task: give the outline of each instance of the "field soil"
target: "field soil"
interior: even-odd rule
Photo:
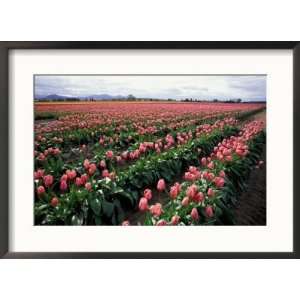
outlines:
[[[266,146],[264,149],[261,159],[263,163],[259,168],[255,168],[251,173],[248,182],[246,191],[242,193],[238,199],[238,205],[235,211],[235,217],[237,225],[266,225]],[[265,110],[249,118],[252,120],[262,121],[266,122],[266,112]]]
[[[238,200],[238,205],[235,212],[236,225],[266,225],[266,153],[265,148],[263,154],[261,158],[264,162],[259,168],[252,171],[248,182],[246,191],[242,193]]]

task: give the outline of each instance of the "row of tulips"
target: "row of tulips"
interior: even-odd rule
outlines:
[[[214,148],[213,152],[207,157],[200,158],[200,167],[190,166],[184,174],[182,183],[177,182],[170,187],[167,203],[164,207],[158,202],[149,206],[149,202],[152,198],[152,190],[146,189],[143,196],[139,202],[139,210],[146,213],[144,225],[194,225],[225,224],[234,224],[234,219],[231,208],[234,204],[233,198],[241,189],[242,185],[246,180],[249,173],[252,167],[261,165],[263,162],[259,160],[259,156],[262,150],[265,140],[264,127],[263,123],[254,121],[245,125],[237,136],[233,136],[226,138]],[[159,179],[156,189],[160,192],[166,192],[166,185],[164,179]],[[125,220],[123,225],[130,225],[129,221]]]
[[[227,115],[235,115],[239,118],[263,108],[258,108],[247,111],[227,112],[216,112],[213,114],[205,114],[205,112],[197,112],[188,116],[178,116],[177,118],[168,120],[153,120],[154,123],[150,125],[147,119],[139,123],[132,121],[123,122],[124,120],[116,122],[111,120],[107,122],[100,122],[97,115],[91,119],[92,123],[90,125],[88,117],[86,121],[85,115],[76,115],[71,118],[68,114],[65,118],[68,122],[76,124],[75,128],[72,126],[65,126],[71,129],[68,131],[63,128],[58,131],[54,130],[56,125],[55,122],[49,122],[36,125],[35,134],[35,156],[40,160],[46,159],[49,148],[61,148],[65,154],[75,147],[75,151],[78,148],[84,150],[88,146],[89,150],[95,146],[99,145],[103,148],[120,147],[127,147],[138,141],[143,142],[144,138],[148,139],[152,137],[160,137],[166,133],[177,131],[181,128],[185,128],[205,122],[209,119],[214,119],[224,117]],[[56,122],[66,123],[62,120]],[[44,128],[44,131],[38,129]],[[94,149],[98,150],[99,146]],[[83,122],[81,118],[85,118]]]
[[[103,178],[107,177],[111,179],[115,179],[116,173],[119,169],[124,170],[124,167],[129,166],[134,161],[136,162],[138,159],[147,158],[155,153],[160,153],[163,151],[167,151],[172,148],[176,148],[187,143],[189,141],[202,135],[207,135],[216,129],[223,129],[224,126],[234,125],[238,122],[232,118],[220,120],[211,125],[206,124],[195,127],[194,129],[187,132],[175,133],[172,135],[168,134],[164,139],[160,139],[155,142],[145,142],[138,144],[138,148],[119,153],[115,153],[111,150],[106,151],[102,155],[98,154],[94,159],[90,160],[83,158],[76,163],[80,165],[67,166],[70,170],[67,169],[66,172],[75,171],[76,168],[79,174],[85,171],[85,176],[92,176],[95,178]],[[60,177],[60,190],[64,192],[69,188],[64,177],[65,175],[60,172],[65,168],[61,167],[63,163],[61,159],[55,160],[45,161],[44,160],[40,161],[40,166],[35,173],[35,180],[42,180],[45,176],[45,172],[52,175],[46,175],[53,177],[53,181],[57,182]],[[59,156],[59,151],[55,148],[48,148],[45,155],[54,156]],[[79,186],[86,183],[76,177],[75,184]],[[81,169],[83,165],[84,170]]]
[[[37,135],[35,141],[35,150],[34,154],[36,159],[36,164],[39,165],[49,158],[54,158],[62,152],[65,158],[71,152],[73,160],[77,158],[73,156],[77,153],[77,157],[82,157],[85,155],[89,155],[90,157],[102,155],[109,149],[115,152],[126,152],[127,149],[131,152],[144,149],[144,143],[153,143],[163,141],[168,135],[176,133],[180,134],[184,134],[202,123],[212,122],[222,116],[211,117],[208,121],[207,118],[199,118],[199,116],[195,116],[195,118],[174,120],[170,124],[166,123],[150,127],[147,127],[147,130],[152,130],[150,134],[142,134],[140,128],[134,128],[137,126],[134,122],[129,125],[116,126],[112,125],[106,128],[101,127],[96,130],[92,129],[76,130],[72,133],[62,134],[57,137],[57,134],[53,137]]]
[[[37,190],[36,213],[36,223],[41,224],[118,224],[124,217],[124,211],[134,209],[140,195],[140,191],[143,186],[152,185],[160,176],[170,182],[175,176],[181,172],[186,165],[193,162],[201,151],[201,155],[207,155],[213,148],[223,137],[231,135],[237,131],[236,127],[229,126],[223,121],[211,131],[207,132],[202,136],[188,142],[180,147],[171,149],[163,153],[156,153],[149,158],[141,159],[124,171],[120,172],[116,178],[114,173],[103,174],[104,170],[99,177],[99,164],[92,163],[88,161],[84,162],[83,167],[79,170],[67,170],[61,177],[58,182],[50,175],[43,172],[43,170],[39,170],[35,173]],[[100,168],[106,167],[100,160]],[[106,153],[110,157],[112,153]]]

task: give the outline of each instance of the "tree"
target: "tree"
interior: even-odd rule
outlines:
[[[127,96],[128,101],[129,100],[135,100],[136,99],[134,95],[130,94]]]

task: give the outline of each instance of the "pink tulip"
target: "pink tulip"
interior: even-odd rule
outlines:
[[[166,221],[162,219],[163,220],[159,220],[156,224],[158,226],[163,226],[167,225],[167,222]]]
[[[210,182],[211,181],[214,179],[215,175],[212,173],[208,173],[207,178]]]
[[[199,220],[199,216],[198,211],[196,208],[193,208],[191,212],[191,217],[194,221],[198,221]]]
[[[83,185],[84,184],[86,183],[88,179],[88,175],[87,174],[83,174],[83,176],[82,174],[80,178]]]
[[[148,210],[148,200],[144,197],[142,197],[139,202],[139,210],[143,212]]]
[[[182,191],[181,190],[181,184],[177,182],[173,185],[177,188],[178,192]]]
[[[88,159],[85,159],[83,163],[84,168],[87,169],[88,169],[90,164]]]
[[[212,161],[206,166],[210,169],[213,169],[214,167],[214,163]]]
[[[53,176],[51,175],[46,175],[45,177],[44,175],[43,181],[44,179],[44,184],[46,187],[50,187],[53,183]]]
[[[197,192],[193,198],[194,202],[198,203],[203,201],[204,199],[204,194],[202,192],[198,192],[198,194]]]
[[[204,156],[201,160],[201,162],[202,166],[206,166],[207,162],[206,158]]]
[[[205,213],[208,218],[214,217],[213,216],[214,214],[212,206],[208,205],[205,209]]]
[[[106,167],[106,162],[103,160],[101,160],[99,164],[100,168],[105,169]]]
[[[160,179],[157,184],[157,189],[158,191],[162,191],[165,190],[166,186],[164,179]]]
[[[130,224],[131,223],[127,220],[125,220],[122,222],[122,226],[129,226]]]
[[[64,192],[65,191],[68,189],[68,186],[66,181],[64,180],[63,179],[60,183],[60,190]]]
[[[156,204],[151,206],[150,209],[151,214],[156,217],[158,217],[162,214],[163,210],[162,209],[162,205],[160,203],[156,203]]]
[[[172,199],[175,199],[177,197],[178,193],[178,188],[176,186],[172,186],[170,190],[170,195]]]
[[[44,175],[44,173],[45,171],[41,169],[39,169],[35,172],[34,173],[34,178],[37,179],[41,179]]]
[[[73,180],[76,176],[76,171],[74,170],[67,170],[66,173],[67,177],[69,180]]]
[[[222,170],[219,172],[219,176],[223,178],[225,178],[225,174],[224,170]]]
[[[51,200],[51,204],[50,202],[51,206],[56,207],[59,203],[59,201],[57,197],[53,197]]]
[[[75,184],[78,188],[79,187],[83,184],[81,178],[79,177],[78,176],[75,180]]]
[[[174,215],[171,219],[171,224],[174,225],[178,225],[178,224],[180,221],[180,217],[178,215]]]
[[[186,191],[186,195],[191,199],[193,199],[196,194],[198,189],[196,185],[192,184],[194,185],[189,186]]]
[[[106,152],[106,156],[109,160],[110,159],[113,157],[113,151],[110,150]]]
[[[144,196],[147,200],[151,200],[152,198],[152,191],[149,189],[145,189],[144,192]]]
[[[189,198],[188,197],[184,197],[181,203],[183,207],[184,206],[185,207],[189,205]]]
[[[67,181],[68,179],[68,177],[65,173],[63,176],[62,174],[60,181]]]
[[[109,171],[106,169],[102,171],[102,177],[109,177]]]
[[[94,164],[90,164],[88,171],[88,174],[91,176],[95,173],[97,169],[96,164],[92,163]]]
[[[85,189],[89,191],[93,190],[92,189],[92,186],[90,182],[87,182],[85,185]]]
[[[207,192],[207,194],[209,197],[213,197],[214,195],[215,194],[213,189],[211,188],[209,188]]]
[[[225,182],[224,178],[220,177],[216,177],[214,180],[214,182],[216,186],[216,187],[220,188],[224,186]]]
[[[45,193],[45,188],[42,186],[38,186],[37,191],[37,193],[39,196]]]

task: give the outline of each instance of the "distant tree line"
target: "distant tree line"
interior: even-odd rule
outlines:
[[[90,98],[69,97],[49,98],[39,98],[35,99],[35,101],[42,102],[67,102],[86,101],[90,102],[105,101],[143,101],[147,102],[150,101],[150,102],[159,101],[171,102],[172,101],[200,103],[212,102],[217,103],[239,103],[243,102],[241,98],[234,99],[222,100],[216,98],[212,100],[199,99],[191,98],[187,98],[179,100],[174,99],[170,98],[166,99],[152,98],[138,98],[131,94],[126,97],[101,99],[96,99],[92,97]],[[251,103],[265,103],[265,101],[251,101]]]
[[[187,98],[180,100],[183,102],[213,102],[230,103],[241,103],[242,101],[243,100],[239,98],[237,99],[220,100],[218,99],[208,100],[198,99],[188,98]]]

